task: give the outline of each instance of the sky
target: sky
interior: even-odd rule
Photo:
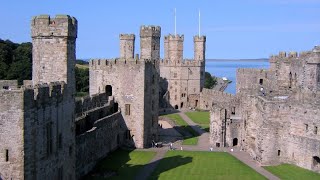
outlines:
[[[136,53],[139,53],[139,29],[141,25],[160,25],[162,30],[161,45],[161,57],[163,57],[163,35],[174,34],[174,11],[176,7],[177,29],[177,34],[184,34],[184,58],[193,58],[193,36],[198,34],[198,10],[201,9],[201,34],[207,35],[206,58],[223,59],[266,58],[281,51],[298,51],[309,50],[320,43],[320,0],[231,0],[227,1],[215,0],[135,0],[109,1],[105,0],[10,0],[1,2],[0,19],[0,39],[9,39],[14,42],[30,42],[30,21],[33,16],[44,14],[52,16],[59,14],[66,14],[76,17],[78,21],[77,59],[102,58],[112,58],[119,57],[119,33],[136,33]]]

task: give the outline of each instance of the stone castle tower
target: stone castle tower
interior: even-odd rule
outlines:
[[[140,58],[133,58],[134,50],[134,35],[130,35],[124,34],[120,35],[120,58],[112,59],[95,59],[90,61],[90,87],[89,92],[91,96],[101,93],[105,93],[110,94],[119,105],[125,124],[123,126],[127,130],[125,142],[139,148],[148,147],[151,145],[152,140],[156,140],[157,136],[159,91],[159,71],[158,63],[160,55],[160,44],[161,28],[158,26],[141,26],[140,31],[140,50],[141,54]]]
[[[0,89],[0,114],[1,118],[0,123],[0,151],[5,153],[5,158],[0,158],[0,178],[9,179],[52,179],[75,179],[75,142],[74,117],[75,105],[73,96],[75,88],[74,72],[75,54],[75,42],[77,35],[77,23],[76,19],[65,15],[59,15],[52,19],[47,15],[41,15],[33,18],[31,22],[33,45],[33,85],[25,85],[20,88],[16,86],[9,89]]]
[[[140,29],[140,47],[141,59],[148,59],[159,60],[160,58],[160,44],[161,30],[160,26],[142,26]]]
[[[120,58],[127,59],[134,58],[135,42],[135,35],[133,34],[120,34]]]
[[[183,49],[184,35],[170,35],[164,37],[164,60],[160,62],[161,90],[160,95],[161,93],[162,98],[160,103],[163,108],[172,107],[176,109],[181,109],[190,107],[195,108],[199,106],[199,101],[200,93],[204,85],[205,61],[205,50],[206,36],[194,36],[194,59],[190,60],[183,58]]]
[[[75,43],[77,36],[77,21],[75,18],[71,18],[64,15],[58,15],[53,19],[46,15],[38,16],[32,20],[31,28],[31,32],[33,48],[33,70],[32,75],[33,84],[54,82],[57,81],[63,81],[68,84],[68,87],[71,88],[71,91],[75,91],[75,76],[74,74],[76,46]]]

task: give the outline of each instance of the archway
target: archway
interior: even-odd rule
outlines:
[[[105,89],[106,95],[108,96],[112,96],[112,86],[111,85],[107,85]]]
[[[317,156],[313,156],[313,166],[317,168],[320,168],[320,158]]]
[[[175,109],[178,109],[178,105],[175,105]]]
[[[237,146],[238,144],[238,140],[239,139],[235,138],[233,140],[233,146]]]
[[[183,102],[181,102],[181,106],[179,107],[183,108]]]

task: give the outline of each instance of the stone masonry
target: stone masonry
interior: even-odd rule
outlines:
[[[262,165],[276,165],[282,163],[287,163],[294,164],[320,173],[320,138],[318,129],[320,125],[320,103],[319,99],[320,95],[320,48],[316,46],[312,51],[299,53],[293,52],[288,53],[280,52],[279,55],[270,57],[270,69],[237,69],[237,95],[230,95],[210,90],[204,90],[200,96],[202,108],[211,109],[210,132],[210,143],[215,146],[222,146],[226,147],[237,146],[241,149],[249,153],[258,162]]]
[[[164,37],[164,59],[160,61],[160,98],[160,102],[161,108],[166,108],[183,109],[192,107],[193,108],[199,108],[200,104],[199,101],[200,93],[204,85],[205,63],[205,47],[206,37],[204,36],[199,37],[197,36],[194,37],[194,54],[195,58],[193,60],[183,59],[183,47],[184,35],[169,35]]]

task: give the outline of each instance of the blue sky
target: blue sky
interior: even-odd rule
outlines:
[[[144,25],[160,25],[162,29],[161,45],[163,50],[163,36],[169,33],[174,33],[174,8],[177,8],[177,33],[185,35],[184,48],[184,58],[193,58],[193,40],[192,36],[198,34],[198,9],[201,9],[202,31],[207,37],[207,58],[258,58],[267,57],[280,51],[296,51],[309,50],[315,45],[320,44],[320,0],[243,0],[239,1],[195,0],[161,0],[157,1],[145,0],[127,0],[117,1],[95,0],[90,1],[86,0],[11,0],[1,2],[0,21],[0,38],[20,42],[31,41],[30,34],[30,22],[32,15],[47,14],[53,16],[57,14],[68,14],[77,18],[79,23],[77,46],[77,58],[110,58],[119,56],[119,33],[136,33],[136,53],[139,53],[139,26]]]

